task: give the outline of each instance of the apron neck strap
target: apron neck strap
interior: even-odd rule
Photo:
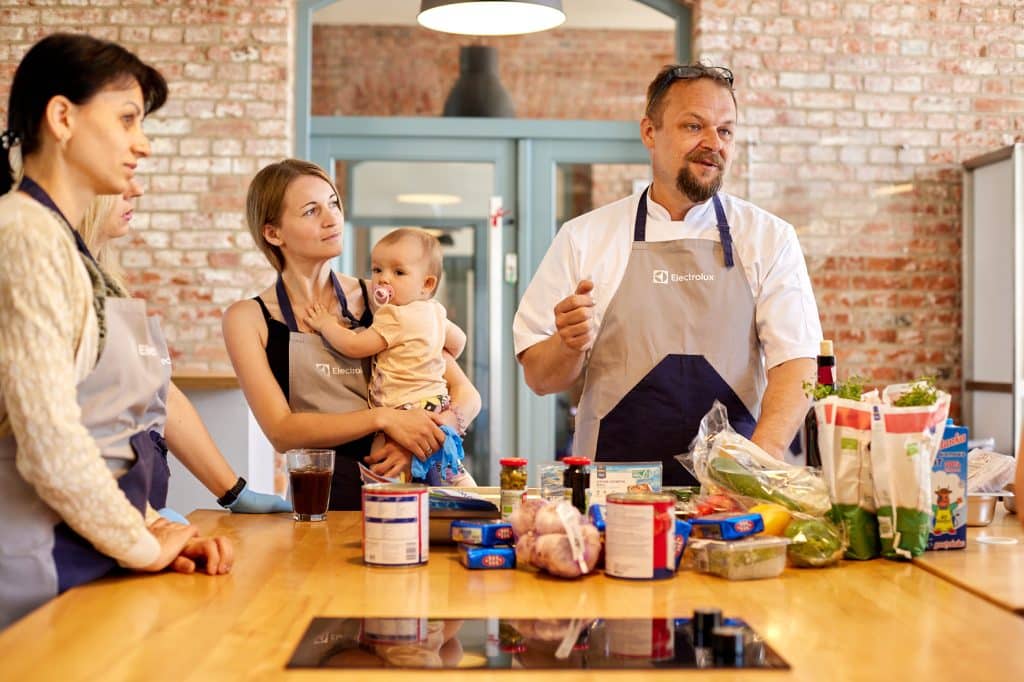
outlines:
[[[733,251],[733,247],[730,229],[725,213],[724,209],[717,193],[712,197],[721,244],[723,249],[725,267],[730,268],[734,267]]]
[[[76,242],[76,245],[80,253],[95,263],[95,259],[89,250],[83,239],[78,231],[72,227],[66,217],[50,196],[40,185],[27,175],[24,175],[20,183],[18,189],[23,192],[42,205],[58,215],[71,232]]]
[[[281,275],[279,273],[275,287],[279,306],[285,322],[291,332],[298,332],[298,325]],[[347,300],[336,274],[332,271],[330,275],[333,287],[343,315],[353,326],[358,326],[359,322],[350,312],[347,305]]]
[[[647,210],[647,198],[650,187],[648,186],[641,194],[637,208],[634,227],[634,242],[641,242],[645,241],[646,234]]]

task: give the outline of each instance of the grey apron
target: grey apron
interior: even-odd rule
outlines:
[[[766,381],[755,324],[755,303],[741,264],[734,254],[728,223],[717,194],[713,200],[721,242],[704,239],[683,239],[660,242],[646,242],[647,189],[640,196],[634,226],[634,241],[623,279],[607,308],[586,369],[584,387],[576,419],[574,454],[602,461],[662,461],[665,485],[692,485],[697,482],[673,457],[687,451],[701,421],[716,399],[725,404],[732,426],[748,438],[754,430]]]
[[[318,334],[300,333],[283,281],[279,276],[276,286],[276,293],[282,316],[289,329],[288,358],[288,394],[289,406],[293,412],[311,412],[328,414],[353,412],[367,409],[367,379],[369,372],[369,360],[349,358],[335,350]],[[361,481],[357,465],[369,453],[373,435],[336,446],[335,469],[332,480],[329,509],[351,511],[361,509]],[[357,320],[348,309],[346,298],[336,276],[331,272],[332,282],[343,318],[351,329],[362,329],[368,326],[367,314],[362,320]]]
[[[92,371],[76,386],[82,422],[99,446],[102,455],[129,501],[144,515],[147,501],[159,508],[165,504],[169,474],[162,434],[166,420],[165,406],[170,374],[170,358],[157,320],[148,318],[143,300],[107,297],[105,303],[107,334],[101,356]],[[68,588],[100,578],[116,567],[115,560],[98,552],[90,543],[72,530],[37,494],[16,470],[17,444],[12,433],[0,439],[0,628],[5,626]],[[60,214],[38,186],[27,189],[30,195]],[[82,243],[78,243],[84,257],[91,257]]]

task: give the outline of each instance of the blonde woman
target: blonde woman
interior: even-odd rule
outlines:
[[[166,411],[167,417],[164,436],[168,448],[182,463],[217,499],[221,505],[237,513],[270,513],[292,511],[291,503],[278,496],[258,493],[250,489],[244,478],[237,476],[219,450],[194,407],[185,395],[171,381],[168,388]],[[143,188],[133,180],[123,195],[102,195],[95,198],[87,209],[79,231],[86,245],[102,268],[125,295],[124,280],[112,242],[128,234],[133,213],[135,200],[143,194]],[[167,499],[151,499],[151,503],[167,518],[183,523],[188,522],[175,512],[164,507]]]
[[[367,329],[372,322],[365,281],[333,272],[330,264],[342,251],[343,214],[339,195],[329,176],[319,166],[294,158],[264,167],[251,182],[247,198],[247,222],[252,237],[278,274],[276,283],[254,298],[236,302],[226,310],[223,321],[225,342],[242,389],[256,420],[278,452],[300,447],[333,447],[336,452],[335,474],[332,480],[330,510],[359,510],[361,482],[356,463],[367,463],[378,475],[393,476],[411,469],[411,457],[426,458],[446,440],[439,425],[446,424],[461,434],[480,410],[480,396],[452,358],[447,356],[445,377],[452,408],[441,413],[418,409],[367,408],[369,361],[348,357],[330,347],[302,318],[302,313],[316,303],[338,315],[350,329]],[[379,452],[369,453],[375,433],[383,432],[389,440]]]

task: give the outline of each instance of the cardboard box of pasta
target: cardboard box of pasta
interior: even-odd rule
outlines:
[[[941,443],[941,447],[933,463],[931,478],[932,512],[931,529],[927,545],[928,550],[964,549],[967,542],[967,491],[968,431],[967,427],[954,425],[952,419],[948,419]]]

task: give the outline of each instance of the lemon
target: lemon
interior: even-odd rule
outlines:
[[[750,513],[758,513],[762,516],[765,529],[762,534],[777,536],[782,536],[791,519],[791,514],[786,508],[780,505],[771,503],[763,503],[752,507],[747,511]]]

